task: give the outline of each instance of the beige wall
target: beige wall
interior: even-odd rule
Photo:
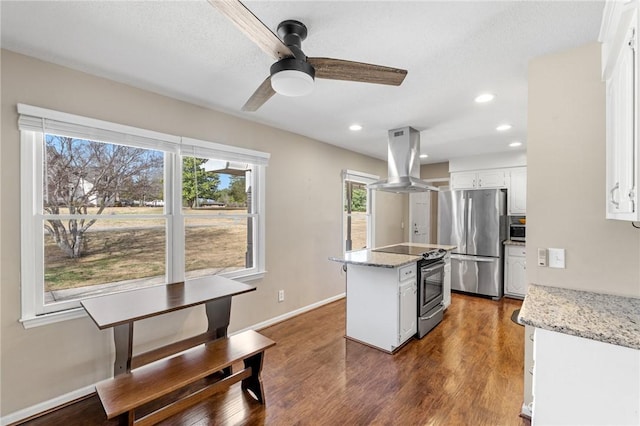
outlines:
[[[629,296],[640,297],[640,231],[632,227],[631,222],[605,220],[605,88],[600,76],[600,45],[595,43],[577,49],[534,59],[529,67],[527,242],[527,280],[538,284]],[[566,248],[566,269],[556,269],[536,266],[536,248]]]
[[[527,281],[537,284],[636,297],[640,297],[640,230],[634,229],[630,222],[605,220],[605,88],[600,76],[600,45],[595,43],[575,49],[534,59],[529,65],[528,134],[527,241]],[[537,266],[536,249],[550,247],[566,249],[566,269],[555,269]],[[530,366],[532,349],[529,339],[525,339],[527,362],[525,366],[525,404],[531,401],[530,376],[527,372]]]
[[[347,168],[386,177],[386,163],[307,138],[61,67],[2,50],[1,62],[2,111],[1,170],[0,212],[2,219],[0,230],[1,270],[1,412],[3,416],[93,384],[112,374],[112,331],[99,331],[88,317],[25,330],[18,321],[20,317],[20,236],[19,139],[16,104],[23,103],[171,134],[196,138],[263,151],[271,153],[266,182],[266,277],[257,283],[257,291],[233,299],[231,331],[241,329],[343,293],[345,280],[339,264],[327,260],[328,256],[341,253],[341,170]],[[195,308],[163,318],[142,321],[136,329],[136,350],[201,331],[205,326],[204,310]],[[403,233],[400,226],[406,210],[406,199],[391,193],[377,196],[377,245],[402,241]],[[278,289],[285,289],[286,302],[277,303]]]
[[[449,162],[443,162],[439,163],[427,164],[421,166],[420,171],[420,175],[421,179],[430,179],[445,178],[449,178]]]
[[[421,179],[439,179],[444,178],[449,179],[450,175],[449,170],[449,162],[440,162],[442,163],[437,163],[422,165],[420,173]],[[430,200],[430,239],[428,243],[437,244],[438,240],[438,192],[432,192]],[[430,184],[437,187],[444,186],[449,186],[449,181],[439,181],[437,182],[433,182]]]

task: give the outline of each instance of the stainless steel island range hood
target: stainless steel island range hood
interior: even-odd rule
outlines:
[[[439,191],[437,188],[420,179],[420,164],[419,160],[420,148],[420,132],[410,127],[395,129],[388,131],[389,138],[388,143],[388,178],[368,185],[371,189],[391,192],[402,193],[434,191]]]

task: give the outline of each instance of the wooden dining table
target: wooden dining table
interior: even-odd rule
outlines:
[[[255,286],[218,276],[207,276],[169,284],[143,288],[84,299],[81,304],[100,330],[112,328],[116,355],[114,365],[114,376],[130,372],[132,369],[166,357],[206,342],[226,337],[230,319],[231,297],[256,290]],[[133,356],[133,337],[134,323],[137,321],[196,306],[204,304],[208,323],[207,332]]]

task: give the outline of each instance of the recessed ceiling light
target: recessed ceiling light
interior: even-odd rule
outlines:
[[[492,101],[495,97],[496,96],[490,93],[484,93],[479,95],[475,98],[475,102],[480,103],[484,103]]]
[[[508,145],[511,147],[518,147],[522,145],[522,143],[518,141],[515,141],[511,143]]]
[[[423,158],[428,158],[428,154],[422,154],[418,157]]]
[[[497,131],[505,131],[510,129],[513,127],[509,124],[505,123],[498,126],[496,128]]]
[[[358,124],[353,124],[349,126],[349,129],[352,131],[358,131],[362,130],[362,126]]]

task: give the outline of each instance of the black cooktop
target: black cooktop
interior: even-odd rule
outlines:
[[[433,249],[429,249],[420,247],[405,245],[394,245],[396,246],[385,247],[372,250],[374,252],[379,252],[390,253],[411,255],[420,256],[429,251]]]

